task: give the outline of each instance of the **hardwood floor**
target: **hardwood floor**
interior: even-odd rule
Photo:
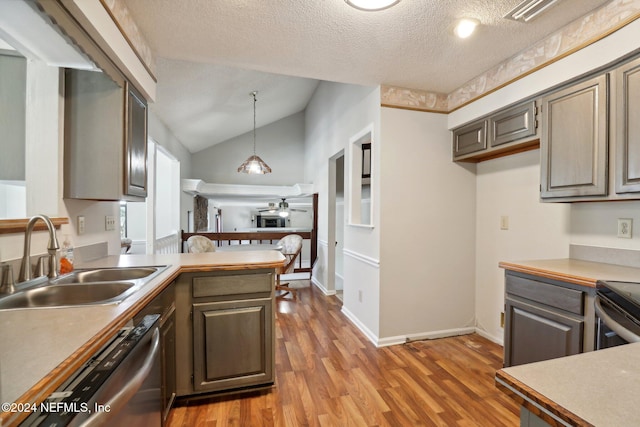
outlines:
[[[298,291],[297,301],[278,300],[276,327],[276,387],[267,391],[179,403],[171,412],[168,423],[169,427],[190,426],[459,426],[519,426],[519,407],[495,388],[494,372],[502,366],[502,347],[476,335],[413,342],[408,344],[376,348],[340,313],[341,303],[336,297],[326,297],[306,280],[306,287]]]

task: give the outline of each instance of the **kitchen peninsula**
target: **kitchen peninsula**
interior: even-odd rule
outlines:
[[[516,287],[515,299],[522,305],[514,305],[521,318],[528,317],[532,324],[537,323],[535,309],[542,304],[530,300],[529,296],[549,294],[555,289],[560,293],[570,290],[582,291],[585,296],[582,301],[583,318],[585,335],[584,346],[580,345],[576,354],[528,363],[515,363],[498,371],[495,378],[497,386],[521,406],[521,426],[539,426],[543,425],[562,426],[631,426],[640,424],[640,415],[635,407],[634,397],[640,390],[640,343],[625,345],[594,351],[594,333],[593,296],[597,280],[608,280],[638,282],[640,275],[640,268],[577,259],[559,259],[501,262],[500,266],[507,271],[506,297],[510,295],[509,276],[525,280]],[[550,306],[567,299],[556,295],[556,299],[547,299],[542,310],[548,315]],[[513,325],[505,324],[505,364],[510,344],[509,336]],[[531,343],[548,348],[548,343],[540,342],[540,337]],[[534,351],[529,347],[518,354],[530,354]],[[510,351],[518,353],[517,344],[513,344]],[[541,293],[537,287],[541,287],[546,290]],[[618,260],[629,257],[619,256]]]
[[[65,379],[81,366],[122,327],[131,324],[131,320],[168,287],[186,276],[210,276],[231,278],[229,282],[211,282],[211,286],[243,285],[243,281],[237,278],[260,277],[262,285],[266,277],[270,286],[266,291],[259,289],[262,299],[267,299],[270,303],[261,302],[265,314],[269,316],[262,326],[272,329],[275,319],[273,285],[276,269],[284,263],[284,256],[277,251],[251,251],[196,254],[140,255],[110,256],[81,265],[77,268],[168,266],[134,294],[118,304],[49,308],[38,308],[11,310],[0,310],[0,340],[3,349],[0,364],[0,400],[4,402],[39,403],[61,384]],[[0,420],[2,425],[13,425],[29,414],[2,412]],[[206,292],[207,281],[198,283],[200,292]],[[273,342],[268,342],[265,351],[273,352]],[[254,296],[252,289],[244,289],[245,296]],[[222,293],[233,294],[235,289],[226,288]],[[176,317],[185,316],[178,307],[176,311]],[[274,337],[270,330],[268,336]]]

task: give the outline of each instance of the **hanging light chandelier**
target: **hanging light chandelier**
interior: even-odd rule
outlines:
[[[257,91],[254,91],[249,94],[253,96],[253,155],[248,158],[238,167],[237,171],[240,172],[250,174],[264,174],[272,172],[271,168],[258,156],[256,154],[256,100]]]

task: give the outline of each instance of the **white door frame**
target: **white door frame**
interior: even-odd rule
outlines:
[[[146,254],[154,254],[156,249],[155,244],[157,237],[157,179],[157,159],[159,150],[165,156],[169,158],[174,164],[171,169],[171,180],[172,186],[171,191],[178,202],[180,199],[180,161],[166,149],[156,142],[153,138],[148,138],[148,173],[147,177],[148,181],[148,192],[146,202],[147,221],[146,228],[147,239],[146,240]],[[177,233],[180,229],[180,204],[175,202],[172,206],[171,221]]]
[[[338,226],[344,227],[344,224],[337,224],[336,217],[336,202],[337,194],[336,190],[337,178],[337,173],[336,160],[344,155],[344,149],[329,158],[328,185],[328,198],[327,217],[328,221],[327,254],[327,278],[326,289],[328,293],[335,293],[336,260],[336,230]]]

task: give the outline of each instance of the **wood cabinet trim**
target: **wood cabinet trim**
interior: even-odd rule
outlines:
[[[0,234],[5,234],[24,233],[26,229],[27,224],[31,218],[22,218],[20,219],[0,219]],[[69,224],[69,219],[65,217],[50,217],[50,218],[56,229],[60,229],[61,224]],[[37,221],[34,227],[34,231],[41,231],[48,230],[46,226],[42,221]]]

